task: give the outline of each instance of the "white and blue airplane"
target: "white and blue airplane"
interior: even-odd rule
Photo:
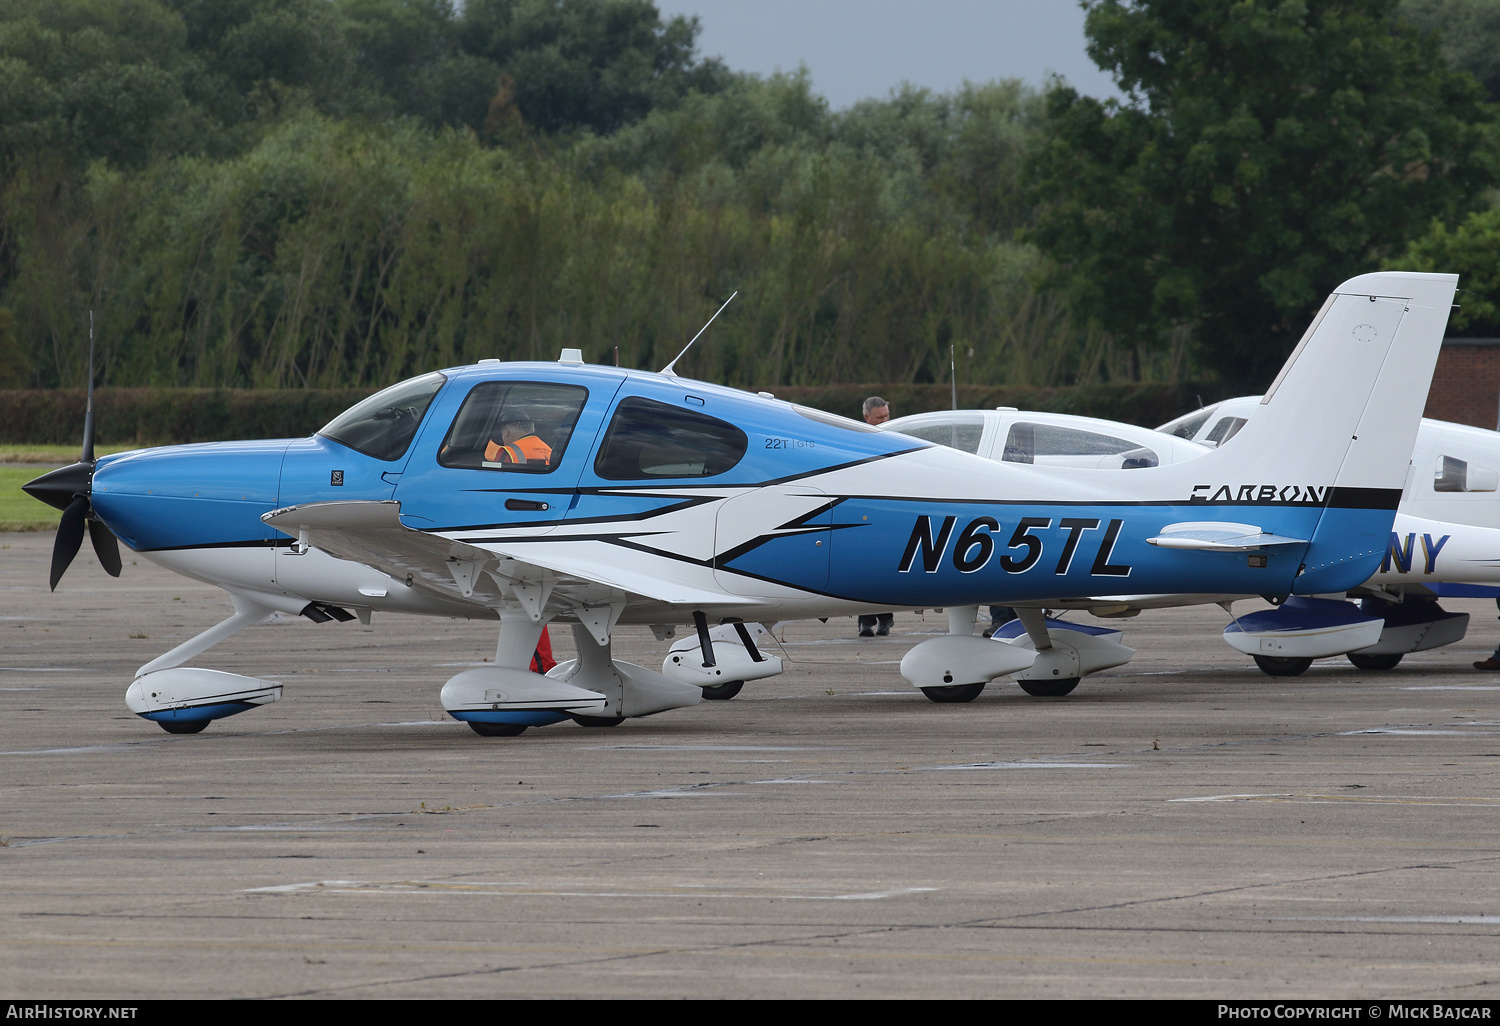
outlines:
[[[1234,445],[1186,462],[1119,472],[999,463],[788,403],[679,377],[584,364],[574,349],[556,363],[481,363],[410,378],[356,405],[311,438],[176,446],[94,458],[89,428],[81,462],[29,482],[28,492],[64,510],[54,557],[53,586],[89,531],[105,568],[119,569],[115,537],[157,564],[227,590],[236,614],[140,668],[126,695],[128,708],[178,734],[281,697],[278,682],[182,665],[226,637],[279,611],[322,621],[402,611],[500,621],[495,664],[458,673],[441,688],[444,709],[486,737],[570,719],[599,726],[698,702],[702,688],[611,657],[611,634],[622,624],[650,624],[663,639],[678,625],[694,625],[702,683],[717,684],[713,631],[733,630],[752,663],[764,658],[737,624],[939,606],[971,629],[924,641],[903,660],[902,674],[929,693],[956,695],[1033,664],[1038,653],[971,635],[979,604],[1117,593],[1326,594],[1366,581],[1383,558],[1456,284],[1455,275],[1386,272],[1352,278],[1331,295]],[[528,669],[540,632],[547,623],[571,624],[580,657],[543,676]]]

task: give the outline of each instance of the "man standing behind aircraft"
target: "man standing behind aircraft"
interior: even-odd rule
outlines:
[[[549,465],[552,448],[535,434],[535,427],[533,421],[516,419],[502,422],[500,443],[491,440],[486,447],[485,460],[492,463]]]
[[[889,635],[893,622],[893,614],[888,612],[874,615],[861,615],[858,619],[859,637],[885,636]],[[865,422],[877,427],[890,419],[890,409],[886,400],[878,396],[871,396],[864,401],[862,411]]]

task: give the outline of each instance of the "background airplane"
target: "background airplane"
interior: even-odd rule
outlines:
[[[1379,571],[1354,594],[1360,606],[1319,600],[1293,600],[1277,610],[1255,613],[1226,629],[1225,640],[1253,657],[1263,670],[1279,676],[1302,673],[1314,658],[1342,654],[1362,670],[1394,668],[1405,653],[1440,647],[1463,639],[1468,615],[1445,612],[1436,601],[1441,596],[1496,597],[1500,592],[1500,506],[1493,500],[1500,481],[1500,432],[1424,418],[1420,425],[1410,471],[1387,550]],[[1228,443],[1259,407],[1258,395],[1227,400],[1175,419],[1156,430],[1213,447]],[[1376,620],[1382,626],[1376,643],[1360,648],[1355,645],[1371,634]]]
[[[1232,618],[1223,636],[1232,646],[1251,655],[1264,671],[1277,676],[1302,673],[1315,658],[1344,654],[1362,670],[1395,667],[1405,653],[1449,645],[1463,638],[1470,617],[1441,609],[1439,595],[1500,594],[1500,537],[1494,505],[1481,500],[1495,489],[1500,457],[1500,433],[1424,419],[1421,423],[1409,478],[1384,560],[1371,579],[1349,593],[1357,602],[1342,601],[1345,596],[1270,596],[1280,606]],[[1120,469],[1193,459],[1228,441],[1259,407],[1259,396],[1226,401],[1154,430],[1116,422],[1036,411],[942,411],[892,420],[884,427],[1005,461]],[[1228,605],[1253,595],[1130,595],[1092,596],[1049,603],[1052,610],[1078,609],[1103,618],[1131,617],[1145,609],[1212,602]],[[1054,638],[1059,630],[1087,633],[1119,643],[1096,627],[1049,620]],[[1124,663],[1132,650],[1120,648],[1111,662],[1084,673]],[[1064,679],[1046,694],[1066,693],[1077,681]],[[1015,640],[1023,633],[1013,626],[999,630],[1002,639]],[[1022,673],[1017,680],[1033,694],[1036,687]],[[1213,445],[1190,441],[1216,434]],[[1173,435],[1185,422],[1191,431]]]
[[[701,688],[610,657],[610,635],[621,624],[648,624],[664,639],[680,624],[694,625],[700,671],[716,666],[711,621],[732,629],[747,652],[755,649],[733,624],[920,607],[949,609],[952,633],[917,645],[902,662],[903,676],[930,694],[955,696],[1051,657],[971,635],[979,603],[1052,600],[1115,591],[1126,582],[1143,592],[1320,594],[1360,584],[1381,562],[1456,282],[1454,275],[1384,273],[1355,277],[1330,297],[1236,444],[1187,462],[1117,472],[996,462],[768,398],[661,374],[585,365],[573,349],[556,364],[483,362],[408,379],[353,407],[311,438],[169,447],[93,459],[89,440],[79,463],[31,482],[26,490],[62,509],[54,582],[88,529],[104,553],[115,536],[150,560],[228,591],[236,615],[142,667],[126,694],[130,709],[179,733],[280,697],[279,683],[181,664],[276,610],[327,621],[394,611],[500,620],[495,665],[460,672],[442,687],[443,708],[482,735],[509,734],[564,719],[606,725],[699,701]],[[526,669],[547,622],[570,623],[580,656],[543,677]],[[497,444],[521,426],[539,439],[524,460],[498,458]]]

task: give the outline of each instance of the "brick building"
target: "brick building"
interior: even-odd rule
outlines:
[[[1494,430],[1500,427],[1500,338],[1446,338],[1441,349],[1424,413],[1426,417]]]

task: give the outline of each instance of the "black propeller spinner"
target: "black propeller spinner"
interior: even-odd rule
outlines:
[[[80,460],[74,464],[45,474],[23,485],[23,490],[35,498],[63,511],[55,541],[50,572],[50,586],[53,591],[78,552],[86,528],[101,566],[112,576],[119,577],[122,564],[117,540],[107,527],[94,516],[90,500],[93,474],[96,461],[94,450],[94,422],[93,345],[91,328],[88,385],[83,444]]]

